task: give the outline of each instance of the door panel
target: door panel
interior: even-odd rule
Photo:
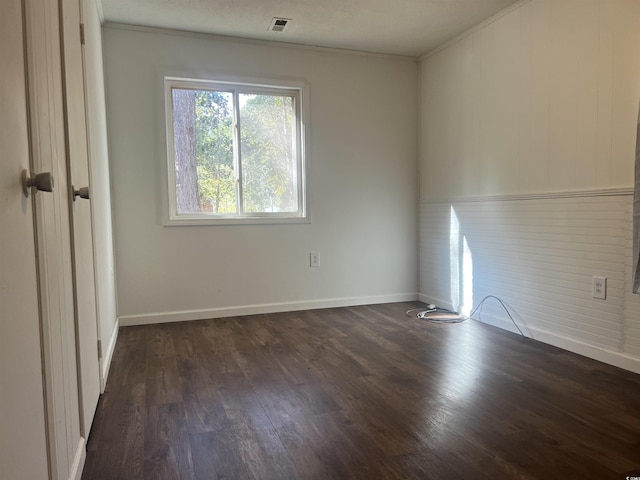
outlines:
[[[52,172],[55,183],[52,193],[39,192],[33,195],[34,201],[35,231],[38,272],[43,362],[44,366],[46,414],[52,478],[69,479],[81,468],[84,450],[84,440],[80,433],[80,425],[72,273],[71,264],[70,231],[65,138],[59,20],[58,4],[49,0],[25,0],[25,28],[30,139],[33,172]]]
[[[3,478],[26,480],[48,478],[48,473],[40,342],[40,335],[32,201],[24,197],[20,184],[20,174],[23,169],[29,169],[29,152],[24,58],[22,0],[4,0],[0,8],[0,63],[2,70],[0,77],[0,144],[2,148],[0,163],[0,244],[0,364],[0,462]]]
[[[98,338],[93,244],[90,200],[77,196],[70,201],[71,211],[74,282],[74,296],[76,307],[77,345],[79,365],[79,380],[82,418],[81,419],[83,437],[88,436],[100,393],[100,370],[97,344]],[[89,186],[89,174],[85,111],[84,80],[80,31],[81,17],[81,0],[61,0],[63,24],[63,57],[65,97],[69,182],[75,190]]]

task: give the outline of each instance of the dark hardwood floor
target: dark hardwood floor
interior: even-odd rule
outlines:
[[[89,441],[83,480],[114,479],[492,479],[616,479],[640,472],[640,376],[475,322],[436,324],[406,317],[403,312],[420,304],[400,303],[121,328],[105,394],[101,397]]]

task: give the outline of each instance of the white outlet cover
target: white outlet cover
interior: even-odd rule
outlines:
[[[605,300],[606,299],[607,281],[607,277],[601,277],[594,276],[592,279],[592,294],[593,298]]]

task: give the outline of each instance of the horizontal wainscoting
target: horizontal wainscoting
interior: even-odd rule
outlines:
[[[623,347],[623,351],[640,359],[640,295],[632,293],[633,242],[632,220],[633,210],[633,197],[629,196],[626,207],[628,212],[629,226],[625,240],[625,283],[626,287],[624,293],[624,325],[623,336],[624,342]]]
[[[422,203],[420,207],[420,250],[419,283],[420,299],[458,310],[468,314],[488,295],[494,295],[505,302],[519,327],[527,336],[640,373],[640,296],[632,294],[630,285],[632,232],[631,225],[632,196],[629,190],[559,194],[458,200]],[[504,309],[495,299],[487,299],[472,318],[517,332]],[[592,276],[607,277],[607,300],[593,299],[592,292]]]

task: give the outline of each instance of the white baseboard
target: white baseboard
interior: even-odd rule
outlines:
[[[640,373],[640,358],[631,356],[626,354],[594,346],[547,330],[520,325],[524,332],[529,334],[533,339],[592,359],[636,373]],[[475,320],[490,325],[515,333],[520,334],[510,320],[499,318],[489,314],[484,313]]]
[[[135,315],[124,315],[119,317],[119,325],[124,326],[129,326],[195,320],[270,313],[285,312],[362,305],[367,305],[398,302],[415,301],[418,297],[417,292],[391,295],[341,298],[292,302],[288,302],[250,305],[197,310],[188,310],[169,312],[159,312]]]
[[[519,325],[525,335],[535,340],[596,360],[636,373],[640,373],[640,358],[594,346],[544,329],[534,328],[524,325]],[[481,315],[474,315],[476,321],[490,325],[518,334],[520,333],[509,319],[494,316],[483,312]],[[419,293],[418,298],[421,302],[435,304],[442,307],[455,310],[455,306],[446,300],[429,297],[425,294]]]
[[[111,363],[118,335],[119,327],[119,319],[116,318],[113,329],[106,347],[103,352],[103,357],[101,361],[101,367],[102,371],[101,380],[102,380],[101,387],[101,393],[104,393],[105,388]]]
[[[419,293],[418,296],[418,300],[424,303],[429,304],[433,304],[439,307],[448,309],[456,311],[456,306],[449,301],[443,299],[439,299],[435,297],[429,297],[425,294]]]
[[[83,470],[86,458],[86,442],[84,437],[80,437],[80,438],[74,458],[73,462],[71,466],[69,476],[69,480],[81,480]]]

